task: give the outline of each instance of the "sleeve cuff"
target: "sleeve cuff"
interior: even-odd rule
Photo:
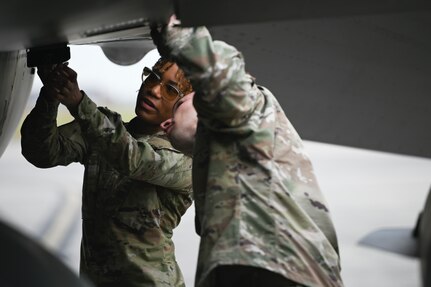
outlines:
[[[94,116],[95,112],[97,109],[97,105],[88,97],[84,91],[80,91],[83,95],[83,97],[77,108],[76,113],[74,117],[79,120],[87,120]]]

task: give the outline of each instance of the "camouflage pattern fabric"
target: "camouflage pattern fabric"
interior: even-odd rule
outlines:
[[[196,282],[196,286],[212,286],[210,272],[218,265],[244,265],[264,268],[282,275],[291,280],[307,286],[343,286],[340,271],[337,239],[328,208],[315,177],[312,165],[304,149],[301,139],[287,118],[278,102],[269,90],[256,85],[255,79],[245,72],[243,56],[235,48],[223,42],[212,40],[206,28],[165,27],[160,38],[156,43],[161,53],[177,62],[191,81],[195,91],[194,103],[199,119],[193,158],[193,186],[195,203],[201,235]]]
[[[142,135],[135,133],[136,120],[123,124],[120,115],[103,108],[99,108],[85,95],[79,106],[75,121],[57,128],[56,119],[58,103],[48,98],[43,89],[35,107],[27,117],[22,126],[22,153],[34,165],[45,168],[79,162],[85,165],[82,202],[83,234],[81,246],[81,256],[80,271],[98,286],[184,286],[183,278],[175,257],[172,239],[173,229],[179,224],[181,217],[192,203],[191,178],[191,159],[174,150],[162,134]]]

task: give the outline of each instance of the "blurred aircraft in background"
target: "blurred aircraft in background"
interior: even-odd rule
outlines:
[[[429,95],[431,91],[431,2],[415,0],[372,1],[368,0],[349,2],[338,0],[320,1],[316,0],[300,1],[270,0],[266,1],[244,0],[233,1],[181,0],[74,1],[70,2],[18,0],[3,2],[0,17],[0,154],[3,153],[21,117],[32,86],[36,64],[68,61],[69,57],[68,44],[82,45],[97,44],[112,62],[122,65],[137,63],[153,46],[149,33],[149,23],[153,21],[161,22],[175,12],[185,26],[208,25],[215,39],[223,40],[235,46],[244,54],[248,71],[259,79],[259,83],[270,88],[278,98],[296,128],[304,139],[394,153],[431,158],[431,99]],[[417,249],[416,255],[421,258],[423,286],[431,286],[431,201],[429,197],[414,234],[418,240],[405,236]],[[393,239],[403,238],[388,232],[378,233],[378,243],[388,243],[385,233]],[[369,238],[362,243],[372,245]]]

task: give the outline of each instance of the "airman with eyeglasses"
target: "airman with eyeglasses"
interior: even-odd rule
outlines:
[[[22,127],[22,152],[28,161],[39,167],[51,167],[78,162],[85,166],[83,189],[83,237],[81,248],[80,274],[85,276],[97,286],[184,287],[184,281],[175,257],[175,250],[171,235],[192,203],[191,159],[172,147],[159,124],[171,117],[174,105],[182,96],[192,91],[192,86],[175,63],[162,58],[151,69],[144,68],[142,84],[138,92],[135,111],[136,115],[130,122],[124,122],[118,113],[96,105],[85,92],[80,90],[76,72],[64,64],[38,68],[38,74],[44,84],[35,107],[25,120]],[[58,103],[64,104],[76,120],[61,126],[56,125]]]

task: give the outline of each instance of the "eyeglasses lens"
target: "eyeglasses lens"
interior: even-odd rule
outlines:
[[[177,97],[181,95],[181,93],[178,88],[172,85],[167,83],[163,83],[160,77],[154,72],[150,69],[149,68],[145,68],[142,75],[144,82],[144,83],[150,87],[154,87],[154,86],[159,84],[161,85],[162,95],[163,95],[169,100],[173,100],[177,98]]]

